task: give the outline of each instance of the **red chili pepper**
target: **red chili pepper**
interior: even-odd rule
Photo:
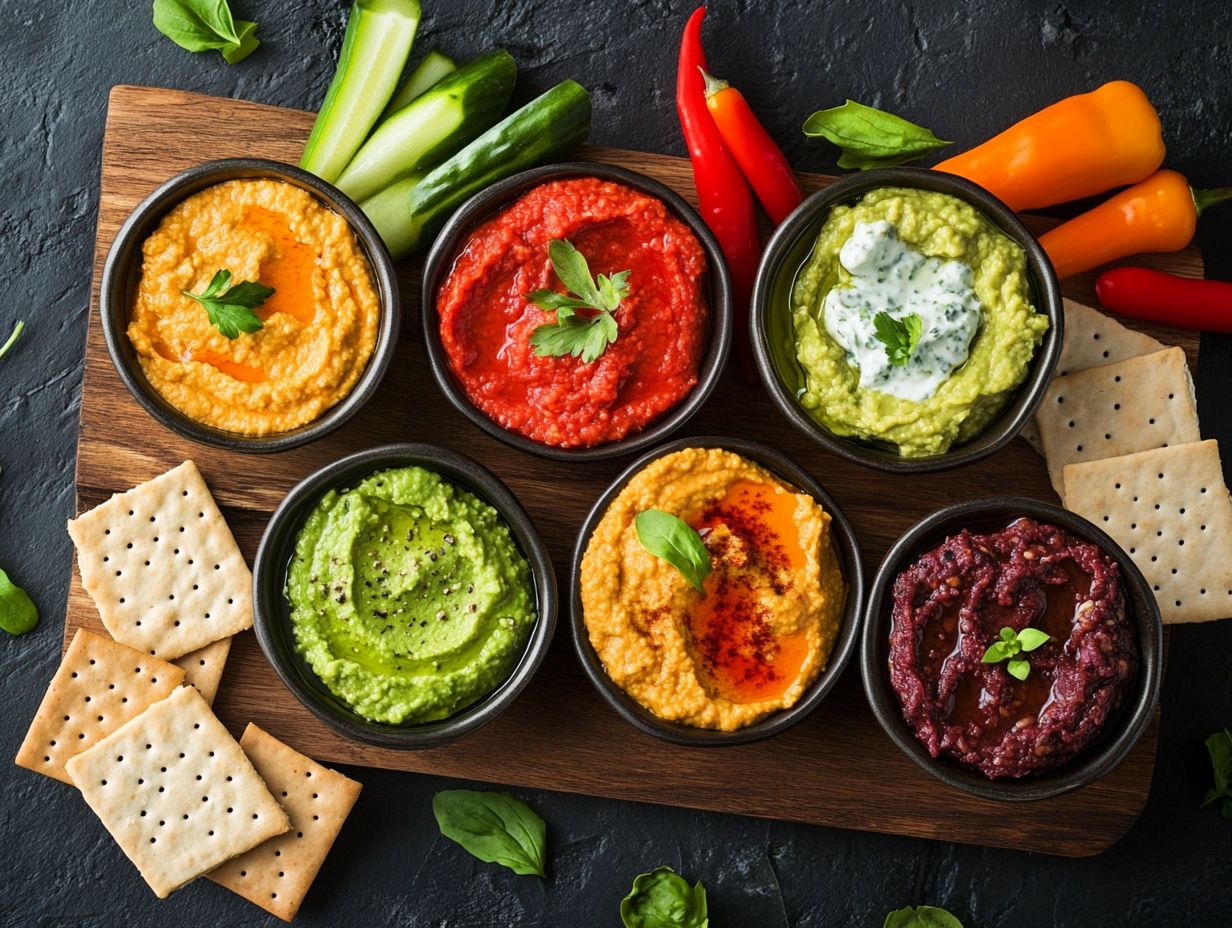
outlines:
[[[1232,333],[1232,283],[1183,277],[1143,267],[1119,267],[1102,273],[1096,282],[1096,294],[1103,305],[1116,314],[1158,324],[1202,331]]]
[[[703,70],[704,90],[707,105],[721,135],[766,211],[777,226],[802,202],[803,192],[785,156],[753,112],[743,94],[726,81],[719,80]]]
[[[691,160],[702,217],[717,239],[727,261],[732,281],[736,328],[736,345],[745,378],[756,377],[748,337],[748,311],[760,253],[754,202],[748,183],[724,141],[707,107],[702,76],[706,63],[701,40],[701,25],[706,10],[700,6],[688,20],[683,33],[678,64],[676,101],[678,114]]]

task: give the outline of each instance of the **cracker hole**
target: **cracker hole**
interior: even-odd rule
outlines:
[[[1083,451],[1083,447],[1081,444],[1076,446],[1076,451],[1080,453],[1081,452]]]
[[[1071,428],[1075,428],[1076,424],[1074,420],[1070,420],[1068,423],[1068,427]]]
[[[145,810],[141,810],[140,815],[140,817],[146,817],[147,815],[147,811]]]
[[[302,831],[298,831],[297,834],[297,838],[301,838],[302,839],[304,835]]]
[[[1122,381],[1122,377],[1120,375],[1116,375],[1114,378],[1114,382],[1119,383]]]
[[[1176,600],[1175,602],[1175,606],[1177,607],[1181,607],[1182,605],[1182,601],[1180,600]]]
[[[133,547],[133,543],[129,541],[126,546],[127,549],[132,549]]]
[[[1114,407],[1113,405],[1114,410],[1120,410],[1122,404],[1118,403],[1114,403]]]
[[[206,661],[204,659],[200,659],[199,661],[199,665],[201,666],[205,666],[206,665]]]
[[[212,829],[208,832],[208,836],[213,837],[215,833]]]
[[[1158,592],[1160,591],[1160,586],[1158,585],[1153,585],[1153,591]]]
[[[281,851],[279,850],[275,850],[274,855],[274,856],[279,857],[281,856]],[[1232,591],[1229,592],[1232,593]]]

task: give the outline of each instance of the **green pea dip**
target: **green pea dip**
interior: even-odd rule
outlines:
[[[522,654],[536,617],[530,568],[496,509],[423,467],[408,467],[377,472],[349,490],[328,492],[316,506],[298,535],[286,586],[297,650],[329,689],[367,719],[392,724],[411,724],[443,719],[477,701],[504,682]]]
[[[942,454],[954,444],[973,439],[996,418],[1024,378],[1050,321],[1033,306],[1025,251],[967,202],[946,194],[914,189],[888,187],[874,189],[853,205],[835,206],[821,229],[812,252],[793,285],[791,307],[797,357],[806,377],[800,401],[811,416],[834,434],[893,446],[903,458]],[[959,261],[971,267],[971,285],[982,307],[982,317],[965,361],[951,372],[930,397],[917,401],[862,386],[854,355],[839,344],[827,329],[823,309],[827,292],[852,285],[852,276],[839,260],[841,248],[854,234],[858,223],[891,222],[902,243],[931,258]]]

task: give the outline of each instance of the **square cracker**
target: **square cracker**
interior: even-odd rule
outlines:
[[[1050,478],[1058,494],[1063,496],[1062,471],[1067,464],[1112,457],[1201,440],[1192,382],[1184,351],[1177,347],[1055,378],[1046,392],[1037,416]]]
[[[16,757],[17,765],[71,784],[65,765],[68,759],[92,746],[154,703],[165,698],[183,681],[185,674],[180,668],[104,637],[79,628],[45,694]]]
[[[194,688],[185,686],[151,707],[88,750],[70,759],[66,768],[85,799],[160,899],[202,874],[289,828],[289,821],[241,749]]]
[[[252,626],[251,573],[194,462],[187,461],[172,470],[111,499],[68,523],[69,532],[76,546],[82,583],[96,604],[105,627],[114,639],[169,661]]]
[[[1061,376],[1162,350],[1167,346],[1147,334],[1128,328],[1112,317],[1093,308],[1067,298],[1063,299],[1065,318],[1064,337],[1056,375]]]
[[[361,784],[311,760],[250,723],[239,743],[291,820],[291,830],[214,869],[207,877],[285,921],[292,921],[362,788]]]
[[[172,663],[184,670],[185,674],[184,682],[197,688],[208,704],[213,705],[230,650],[233,638],[229,636],[175,659]]]
[[[1168,347],[1151,336],[1126,327],[1113,318],[1093,308],[1066,298],[1063,300],[1065,320],[1063,343],[1056,374],[1060,376],[1158,351]],[[1038,428],[1033,417],[1019,434],[1038,453],[1043,454]]]
[[[1164,622],[1193,622],[1232,617],[1232,501],[1225,486],[1217,442],[1211,440],[1141,452],[1127,456],[1070,465],[1064,471],[1067,507],[1102,527],[1128,552],[1154,590]]]

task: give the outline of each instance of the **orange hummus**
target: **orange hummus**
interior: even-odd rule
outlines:
[[[379,318],[378,299],[367,260],[346,220],[297,187],[273,179],[227,181],[195,194],[175,207],[143,244],[143,266],[127,333],[151,386],[179,410],[209,426],[250,436],[281,432],[307,424],[347,396],[363,372],[374,350]],[[253,280],[276,291],[256,311],[264,327],[229,340],[211,324],[203,306],[183,292],[202,293],[218,270],[230,270],[233,284]]]
[[[609,506],[588,543],[581,565],[581,600],[588,637],[610,678],[635,700],[661,718],[700,728],[736,730],[795,704],[825,668],[838,633],[846,588],[831,537],[830,517],[807,493],[800,493],[757,464],[726,450],[689,448],[658,458],[632,478]],[[698,531],[709,553],[711,569],[701,595],[672,565],[648,552],[638,539],[634,521],[639,513],[653,507],[677,516]]]

